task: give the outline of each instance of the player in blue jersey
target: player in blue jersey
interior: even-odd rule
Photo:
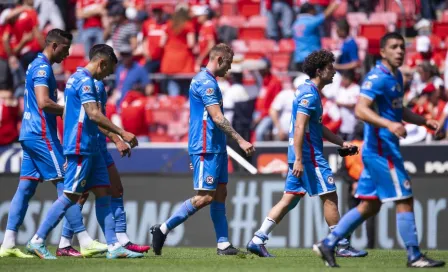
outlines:
[[[435,130],[439,129],[437,121],[428,119],[413,113],[407,108],[403,107],[403,78],[398,68],[403,64],[405,52],[405,40],[399,33],[387,33],[380,41],[380,51],[382,59],[366,76],[361,88],[361,95],[355,110],[357,117],[365,122],[365,132],[362,156],[365,168],[358,183],[356,196],[363,201],[355,208],[349,211],[341,220],[338,226],[321,242],[313,246],[313,250],[322,258],[327,266],[337,267],[334,256],[334,248],[337,242],[348,235],[368,218],[378,213],[383,203],[393,201],[396,206],[396,212],[397,228],[406,247],[408,258],[407,267],[423,268],[444,266],[445,262],[432,260],[421,253],[419,248],[413,208],[413,195],[409,177],[406,172],[399,148],[399,138],[406,138],[406,131],[403,125],[402,121],[426,127]]]
[[[149,251],[150,247],[145,245],[139,245],[132,243],[126,233],[126,214],[124,209],[123,196],[123,186],[119,174],[112,157],[107,149],[106,136],[115,144],[123,156],[127,147],[124,141],[117,135],[106,130],[99,129],[102,131],[98,134],[98,142],[100,151],[107,167],[109,179],[111,184],[111,207],[115,222],[115,230],[119,243],[128,250],[141,253]],[[74,233],[66,219],[64,222],[61,239],[58,250],[64,248],[71,247],[71,243]],[[104,116],[106,114],[106,109],[107,95],[105,87],[102,81],[94,80],[95,86],[98,93],[101,110]],[[78,203],[81,210],[89,194],[85,192]],[[66,254],[62,254],[57,256],[74,256],[69,252]],[[130,152],[128,154],[130,157]]]
[[[120,258],[136,258],[143,257],[143,254],[130,251],[121,246],[116,237],[114,217],[111,208],[111,197],[108,191],[110,186],[105,160],[99,152],[98,141],[99,126],[122,137],[124,141],[128,142],[131,148],[138,145],[135,135],[116,126],[103,115],[99,106],[99,99],[93,79],[101,80],[113,72],[117,63],[117,59],[112,48],[104,43],[93,46],[89,54],[90,61],[84,68],[80,68],[68,79],[64,93],[65,106],[64,113],[64,133],[63,150],[67,160],[67,167],[64,182],[64,192],[53,204],[49,210],[45,219],[38,229],[36,233],[26,246],[28,251],[43,259],[56,259],[45,246],[44,241],[51,230],[57,225],[69,207],[74,207],[79,210],[75,204],[84,192],[90,190],[96,195],[95,205],[97,218],[107,242],[107,258],[111,259]]]
[[[15,245],[18,230],[24,219],[28,206],[28,202],[34,194],[38,183],[44,181],[52,181],[57,188],[58,194],[62,196],[64,171],[62,167],[65,161],[60,142],[57,137],[56,120],[56,115],[62,115],[64,107],[59,106],[56,102],[57,97],[56,82],[51,65],[55,63],[59,63],[68,56],[72,38],[70,33],[57,29],[52,29],[46,37],[46,46],[43,52],[30,64],[26,73],[26,87],[24,99],[24,111],[19,140],[23,149],[23,157],[18,188],[11,203],[4,240],[0,250],[0,257],[12,256],[22,258],[32,257],[21,252]],[[90,255],[107,251],[106,246],[92,240],[87,233],[83,224],[81,212],[74,208],[68,210],[66,215],[78,236],[82,237],[85,255]]]
[[[227,190],[226,185],[228,181],[228,159],[226,149],[226,135],[237,141],[242,150],[249,156],[255,151],[252,144],[246,141],[234,130],[229,122],[223,115],[222,94],[215,77],[223,77],[230,68],[233,60],[233,51],[228,45],[218,44],[211,49],[209,61],[207,67],[203,69],[192,79],[189,92],[190,101],[189,152],[193,167],[193,178],[194,190],[198,191],[195,196],[185,201],[171,217],[161,225],[156,225],[151,228],[153,248],[156,255],[161,255],[162,248],[168,233],[182,223],[199,210],[206,206],[210,205],[210,213],[215,229],[218,255],[236,255],[239,251],[230,244],[228,237],[228,228],[225,205]]]
[[[345,148],[350,148],[352,145],[333,133],[322,124],[322,118],[323,110],[321,102],[322,90],[326,85],[332,83],[335,70],[333,66],[334,58],[333,53],[323,50],[313,52],[303,62],[303,71],[311,78],[299,86],[295,94],[295,98],[292,102],[293,106],[289,134],[288,160],[289,166],[283,197],[271,210],[259,229],[254,235],[253,239],[246,245],[248,251],[261,257],[273,257],[267,250],[265,246],[269,234],[288,212],[294,208],[307,192],[311,197],[318,195],[322,201],[324,208],[324,216],[330,230],[336,227],[340,218],[338,207],[338,198],[332,172],[323,154],[323,139]],[[363,257],[368,254],[364,251],[358,251],[351,247],[348,240],[344,239],[338,244],[338,255],[346,257]]]

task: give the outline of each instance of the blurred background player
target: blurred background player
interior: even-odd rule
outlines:
[[[29,201],[34,194],[38,184],[43,181],[52,181],[57,188],[59,196],[63,194],[64,169],[62,167],[65,161],[60,142],[57,136],[56,116],[63,114],[64,108],[56,103],[57,97],[56,82],[51,65],[55,63],[59,63],[68,56],[72,38],[70,33],[57,29],[52,29],[46,37],[46,46],[43,53],[39,53],[27,71],[27,81],[25,93],[25,107],[19,139],[23,150],[23,158],[21,168],[20,180],[18,188],[11,203],[11,207],[8,217],[8,221],[3,243],[0,252],[1,257],[10,256],[25,258],[32,257],[23,253],[15,247],[18,229],[22,225],[28,206]],[[80,210],[75,207],[68,210],[66,215],[82,243],[86,255],[90,256],[98,253],[105,252],[106,248],[103,244],[93,241],[87,233],[85,227],[82,223],[82,216]]]
[[[140,253],[147,252],[150,248],[149,246],[139,245],[132,243],[126,233],[126,213],[124,209],[123,196],[123,188],[120,176],[110,153],[108,152],[107,147],[106,137],[117,146],[117,149],[121,152],[122,156],[126,154],[122,153],[127,149],[126,143],[116,134],[103,129],[99,126],[100,132],[98,135],[98,143],[100,151],[107,167],[109,180],[111,184],[110,189],[112,198],[111,199],[111,206],[115,224],[115,232],[119,243],[125,248],[134,252],[138,252]],[[57,256],[73,256],[73,250],[71,243],[74,234],[67,220],[64,220],[64,224],[60,243],[57,252]],[[102,113],[106,117],[106,108],[107,94],[103,82],[98,80],[94,80],[95,86],[98,93]],[[88,197],[88,193],[85,192],[78,203],[80,209],[81,209]],[[67,248],[72,248],[71,252],[66,251]],[[127,155],[130,156],[130,151]]]
[[[326,85],[331,83],[335,72],[333,65],[335,60],[332,53],[324,50],[312,52],[303,62],[303,70],[311,79],[300,85],[295,95],[289,131],[288,161],[289,167],[288,175],[286,179],[284,194],[281,200],[273,207],[257,232],[247,246],[248,251],[261,257],[274,257],[264,248],[269,234],[288,212],[295,207],[303,196],[307,193],[311,196],[319,195],[323,203],[324,209],[324,217],[331,231],[337,226],[340,217],[338,209],[338,199],[332,171],[323,155],[323,138],[337,145],[346,148],[353,146],[333,133],[329,129],[322,125],[322,118],[323,110],[321,100],[322,90]],[[351,247],[347,239],[339,241],[337,254],[346,257],[364,257],[368,253],[364,251],[358,251]]]
[[[228,160],[226,148],[226,135],[235,140],[247,156],[251,156],[255,149],[252,144],[243,139],[233,128],[230,123],[223,115],[222,94],[215,77],[224,77],[231,68],[233,57],[233,51],[228,45],[219,44],[211,49],[209,63],[192,80],[190,88],[190,116],[189,139],[189,152],[194,171],[193,178],[194,188],[197,192],[196,196],[186,200],[170,218],[161,225],[155,225],[150,229],[153,236],[153,248],[156,255],[161,255],[161,251],[169,231],[186,221],[192,215],[204,207],[210,205],[210,213],[215,229],[218,255],[235,255],[241,252],[230,244],[228,237],[228,227],[225,203],[227,193],[228,171]]]
[[[99,126],[122,137],[124,141],[130,143],[130,148],[135,147],[138,143],[134,135],[116,126],[104,116],[98,106],[99,99],[93,79],[101,80],[112,73],[117,62],[117,58],[110,46],[103,44],[92,46],[89,56],[90,61],[84,68],[80,68],[68,79],[64,95],[66,106],[64,110],[64,153],[67,159],[66,178],[64,182],[64,192],[53,204],[49,210],[46,217],[33,237],[28,243],[26,247],[28,251],[42,259],[57,259],[47,249],[44,242],[50,232],[60,221],[68,208],[73,207],[79,211],[79,207],[74,205],[85,191],[91,190],[96,196],[95,206],[97,218],[107,242],[107,259],[124,258],[141,258],[143,254],[133,252],[126,249],[118,242],[115,232],[115,224],[111,207],[111,197],[108,191],[110,186],[106,163],[98,149],[98,140]]]
[[[403,78],[398,68],[403,64],[405,52],[405,40],[399,33],[388,33],[382,37],[380,43],[382,60],[368,73],[361,87],[361,95],[355,110],[357,117],[365,122],[365,141],[362,154],[364,167],[356,192],[356,197],[362,200],[361,204],[347,213],[342,219],[339,225],[323,240],[319,243],[314,245],[313,250],[323,259],[327,266],[337,267],[334,257],[334,248],[338,242],[349,234],[368,218],[378,213],[383,203],[393,201],[396,205],[396,212],[397,228],[406,247],[408,257],[407,266],[418,268],[445,266],[445,262],[430,259],[420,252],[413,208],[413,196],[410,179],[405,169],[402,157],[399,148],[399,138],[406,138],[406,131],[403,125],[402,121],[436,130],[438,129],[438,122],[415,114],[409,109],[403,107]]]

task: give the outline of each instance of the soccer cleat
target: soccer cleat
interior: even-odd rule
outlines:
[[[418,268],[426,268],[437,267],[441,267],[445,266],[445,262],[444,261],[440,261],[429,259],[431,258],[426,257],[426,255],[422,254],[419,258],[413,261],[408,261],[407,263],[407,267]]]
[[[333,248],[327,247],[323,244],[322,243],[318,243],[313,245],[313,251],[320,257],[321,257],[324,262],[326,266],[331,267],[340,267],[336,264],[335,257],[335,252]]]
[[[34,258],[34,256],[24,253],[19,249],[14,247],[15,248],[6,249],[4,248],[0,248],[0,257],[9,257],[26,258]]]
[[[98,254],[102,254],[107,252],[107,245],[101,243],[95,240],[86,248],[81,247],[80,252],[82,256],[88,258]]]
[[[217,249],[217,255],[231,255],[246,254],[246,253],[241,251],[233,246],[234,245],[229,245],[228,247],[222,250],[218,248]]]
[[[135,252],[141,253],[148,252],[150,250],[150,246],[142,245],[138,245],[131,242],[129,242],[123,247],[126,248],[128,250]]]
[[[71,246],[67,246],[69,247],[62,248],[58,248],[56,252],[56,256],[61,257],[83,257],[81,253]]]
[[[247,251],[260,257],[274,257],[274,256],[270,254],[267,250],[265,246],[265,244],[256,244],[251,240],[247,245],[246,247]]]
[[[49,259],[47,260],[54,259],[58,259],[53,255],[51,254],[44,244],[34,244],[29,241],[26,246],[26,248],[28,252],[37,256],[41,259]]]
[[[367,252],[363,250],[357,250],[350,245],[348,240],[347,239],[343,239],[343,240],[339,242],[336,251],[336,257],[364,257],[368,255],[368,252]]]
[[[124,247],[120,246],[120,247],[114,250],[110,251],[107,252],[106,257],[108,259],[127,258],[142,258],[144,255],[141,253],[134,252],[126,249]]]
[[[162,225],[156,225],[151,227],[150,231],[153,236],[152,241],[152,245],[155,255],[161,255],[163,246],[167,236],[165,233],[164,235],[160,229],[160,226]]]

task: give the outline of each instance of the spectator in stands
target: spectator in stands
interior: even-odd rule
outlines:
[[[0,146],[12,144],[14,142],[18,139],[18,125],[20,118],[20,114],[18,102],[13,96],[13,93],[10,87],[5,89],[5,86],[0,86],[0,141]]]
[[[9,65],[8,64],[8,56],[5,50],[5,46],[0,46],[0,90],[7,90],[11,89],[13,84],[12,77]],[[11,10],[12,9],[8,8],[1,11],[0,16],[0,37],[3,37],[3,34],[5,31],[7,21],[6,21],[8,17],[11,13]]]
[[[336,103],[340,110],[341,117],[342,121],[341,126],[339,131],[341,136],[345,141],[349,141],[353,139],[355,128],[356,123],[356,119],[354,111],[358,98],[360,91],[360,86],[354,82],[355,74],[353,70],[347,70],[342,73],[342,77],[341,86],[338,92],[336,98]]]
[[[200,25],[198,37],[198,55],[196,59],[195,68],[195,72],[199,72],[201,67],[205,67],[208,62],[208,56],[210,51],[216,43],[217,39],[216,27],[213,21],[213,13],[208,7],[204,6],[196,6],[193,10],[193,14],[197,17],[197,21]]]
[[[427,60],[417,66],[417,71],[414,75],[413,81],[412,81],[409,93],[407,94],[406,99],[412,104],[414,99],[420,96],[426,88],[430,89],[434,88],[442,93],[444,90],[444,83],[442,79],[438,75],[437,67],[433,66]],[[428,85],[434,85],[432,87]]]
[[[132,87],[138,84],[144,88],[144,93],[148,96],[153,93],[154,88],[150,81],[149,75],[145,69],[133,60],[132,52],[129,48],[125,48],[120,52],[121,64],[117,68],[115,72],[115,85],[114,96],[118,98],[117,105],[118,109],[120,107],[121,103],[126,97],[128,91],[132,89]]]
[[[167,24],[166,31],[161,40],[161,45],[164,49],[164,52],[161,63],[161,73],[170,75],[177,74],[193,74],[195,61],[194,60],[193,51],[192,51],[195,44],[195,36],[194,27],[190,20],[188,13],[188,8],[178,4],[171,20]],[[191,78],[189,79],[183,79],[165,82],[165,87],[171,95],[187,94]]]
[[[93,45],[103,43],[104,41],[104,33],[102,19],[106,14],[106,0],[77,0],[76,5],[76,18],[82,22],[82,28],[78,29],[83,43],[85,52],[89,52],[89,51]],[[88,60],[88,54],[86,54],[86,60]]]
[[[321,98],[321,101],[323,109],[322,120],[322,124],[335,134],[338,134],[342,121],[341,114],[339,108],[335,102],[333,100],[329,99],[323,95]]]
[[[334,68],[340,72],[343,71],[351,70],[355,69],[359,67],[361,63],[358,54],[358,47],[356,42],[353,37],[349,36],[350,30],[350,26],[347,21],[348,20],[343,19],[337,22],[337,34],[339,38],[343,40],[342,46],[340,50],[340,54],[335,63]]]
[[[273,123],[269,113],[270,108],[272,103],[277,95],[281,92],[282,88],[282,83],[276,76],[271,73],[271,65],[270,61],[266,57],[262,60],[266,63],[265,68],[260,70],[260,73],[262,77],[262,86],[257,98],[256,107],[256,117],[254,123],[256,126],[255,133],[256,141],[263,141],[265,133],[270,131]]]
[[[26,70],[28,66],[37,56],[37,55],[45,45],[45,41],[39,29],[39,23],[37,14],[33,7],[33,0],[20,0],[18,6],[13,11],[18,12],[20,15],[10,19],[9,23],[6,28],[3,37],[3,45],[9,57],[13,57],[18,56],[22,67]]]
[[[336,0],[330,5],[327,8],[323,13],[317,14],[316,8],[313,5],[306,3],[301,6],[300,13],[293,25],[293,37],[295,42],[294,63],[294,70],[298,71],[302,71],[302,64],[305,58],[312,52],[321,49],[320,35],[318,27],[323,23],[325,19],[332,15],[339,5],[340,1]]]
[[[267,12],[268,21],[266,29],[266,36],[270,39],[277,41],[283,38],[292,38],[292,31],[291,27],[294,19],[293,2],[292,0],[265,0],[265,4]]]
[[[39,28],[42,32],[46,28],[52,29],[55,28],[65,30],[65,24],[61,12],[59,8],[54,1],[42,0],[35,0],[34,7],[38,12]]]
[[[143,49],[144,55],[146,59],[146,63],[145,68],[150,73],[156,73],[160,71],[160,67],[163,51],[163,49],[160,44],[161,38],[164,34],[166,26],[166,22],[164,18],[164,11],[159,7],[155,7],[157,8],[153,8],[149,19],[144,22],[142,27],[142,31],[144,39]]]
[[[347,1],[348,7],[347,5],[348,12],[361,12],[369,14],[374,11],[376,6],[377,6],[379,0],[349,0]]]
[[[445,2],[447,2],[444,0],[422,0],[424,1],[420,1],[421,7],[421,14],[423,18],[431,20],[435,20],[436,18],[436,11],[439,7],[439,6]]]
[[[414,68],[418,65],[425,61],[431,62],[429,63],[438,67],[439,71],[443,71],[444,67],[444,59],[442,55],[433,51],[432,49],[430,37],[426,36],[418,36],[416,39],[416,48],[417,52],[412,55],[409,59],[407,64],[410,68]]]
[[[281,91],[275,98],[271,105],[269,112],[271,118],[274,125],[273,134],[275,140],[284,141],[288,141],[288,134],[290,126],[290,122],[292,110],[292,102],[295,97],[295,91],[292,89],[287,89]]]
[[[358,147],[360,153],[356,155],[352,156],[348,156],[344,158],[344,167],[342,169],[344,179],[348,184],[348,204],[350,210],[355,207],[359,204],[361,200],[355,197],[359,179],[363,170],[362,154],[361,156],[363,142],[364,128],[363,122],[358,122],[355,127],[354,138],[351,143]],[[374,248],[375,244],[375,217],[371,217],[366,221],[368,243],[367,244],[367,248]]]
[[[137,39],[138,29],[135,23],[128,20],[126,16],[126,11],[123,6],[119,5],[114,5],[108,12],[110,19],[111,24],[106,28],[105,35],[106,40],[110,38],[112,40],[112,44],[113,48],[119,52],[132,52],[132,54],[136,54],[137,44]]]
[[[144,142],[149,142],[148,131],[148,124],[145,118],[146,115],[145,112],[146,101],[145,90],[141,85],[135,84],[127,93],[121,104],[121,115],[120,113],[123,128],[128,131],[134,134],[138,139],[139,143]]]

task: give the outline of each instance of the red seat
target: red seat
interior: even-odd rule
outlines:
[[[347,18],[346,16],[347,21],[352,28],[356,28],[362,23],[367,23],[368,21],[368,19],[366,13],[362,12],[350,12],[348,13],[347,14]]]
[[[224,16],[232,16],[237,14],[237,11],[236,0],[230,0],[232,1],[227,0],[223,2],[220,7],[221,7],[221,14]]]
[[[289,53],[294,51],[295,49],[295,44],[293,39],[281,39],[279,43],[279,51],[282,52],[287,52]]]
[[[330,50],[330,51],[338,49],[338,40],[337,40],[330,38],[321,38],[321,43],[322,49]]]
[[[448,35],[448,22],[434,22],[433,25],[432,30],[434,35],[436,35],[442,39],[445,39]]]
[[[282,71],[287,71],[288,69],[289,64],[291,56],[291,53],[283,52],[276,52],[272,54],[271,54],[270,58],[272,67],[273,70]]]
[[[372,24],[378,24],[383,23],[387,25],[396,25],[398,17],[396,13],[392,12],[374,12],[376,13],[372,13],[369,18],[369,22]]]
[[[277,46],[275,41],[267,39],[262,39],[264,40],[248,40],[247,43],[248,47],[248,51],[246,52],[245,57],[247,59],[258,59],[262,57],[264,57],[275,51],[277,51]]]
[[[249,18],[248,19],[246,26],[249,27],[259,27],[266,28],[268,21],[267,17],[265,16],[260,16],[256,15]]]
[[[246,41],[242,40],[233,40],[232,43],[232,47],[235,53],[246,53],[248,51],[248,47]]]
[[[220,26],[225,25],[231,26],[237,28],[243,27],[245,25],[246,21],[246,19],[242,16],[221,16],[219,20],[219,24]]]
[[[442,16],[441,21],[444,22],[448,22],[448,10],[444,10]]]
[[[338,18],[342,18],[346,17],[347,13],[347,8],[348,6],[347,1],[342,1],[338,7],[333,14],[333,17]]]
[[[369,54],[378,55],[380,50],[380,41],[381,37],[387,33],[386,25],[382,24],[362,24],[361,23],[360,28],[359,36],[365,37],[368,41],[368,52]]]
[[[243,27],[239,29],[239,33],[238,38],[242,40],[260,40],[265,38],[265,28],[259,27]]]
[[[261,14],[260,13],[260,0],[239,0],[237,5],[238,7],[238,14],[242,15],[243,16],[248,17]]]
[[[367,38],[363,37],[356,37],[355,40],[360,51],[361,50],[367,50],[368,48],[368,42]]]

